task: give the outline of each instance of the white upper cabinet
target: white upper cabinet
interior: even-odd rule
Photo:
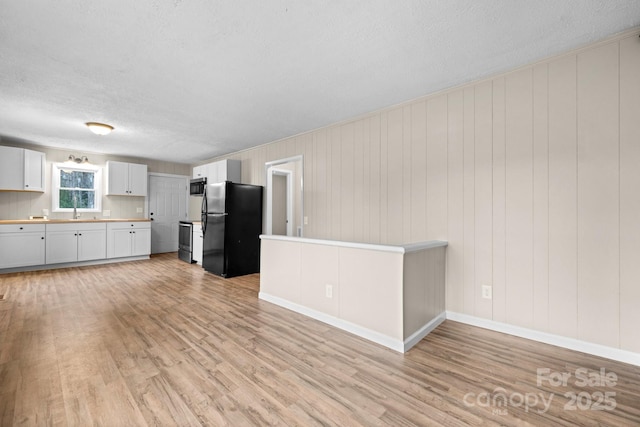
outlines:
[[[206,177],[208,183],[214,183],[228,181],[239,183],[241,182],[241,160],[234,160],[229,159],[197,166],[193,167],[193,178],[199,178]]]
[[[44,192],[45,186],[45,175],[44,171],[46,161],[44,153],[31,150],[13,147],[0,146],[0,190],[9,191],[29,191]]]
[[[25,149],[24,154],[24,186],[26,191],[34,191],[45,192],[45,154],[40,152]]]
[[[23,190],[24,170],[24,149],[12,147],[8,147],[0,146],[0,189],[5,190],[12,190],[19,191]]]
[[[139,164],[129,164],[129,187],[130,195],[141,196],[147,196],[147,165]]]
[[[107,188],[106,195],[147,196],[147,165],[112,161],[106,161],[107,181]]]
[[[199,166],[195,166],[193,169],[193,177],[194,179],[206,177],[207,175],[206,166],[208,165],[201,165]]]

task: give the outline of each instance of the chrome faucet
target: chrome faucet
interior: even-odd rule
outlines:
[[[75,190],[73,193],[73,218],[74,220],[79,219],[80,215],[77,212],[77,196]]]

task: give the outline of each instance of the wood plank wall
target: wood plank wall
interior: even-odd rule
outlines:
[[[231,155],[243,161],[243,181],[264,185],[264,162],[304,154],[306,237],[389,244],[436,239],[447,240],[447,306],[449,310],[640,353],[640,285],[640,166],[640,41],[637,31],[486,80],[416,100],[353,120]],[[481,298],[481,285],[493,285],[493,300]]]

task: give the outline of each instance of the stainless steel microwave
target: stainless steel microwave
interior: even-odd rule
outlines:
[[[202,177],[204,178],[191,179],[190,182],[190,195],[202,195],[204,194],[207,181],[206,177]]]

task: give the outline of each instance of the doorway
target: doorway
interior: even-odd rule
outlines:
[[[178,236],[179,221],[188,219],[188,193],[189,179],[185,176],[154,173],[149,173],[149,196],[148,210],[151,221],[151,253],[178,252],[179,242]]]
[[[276,235],[280,235],[293,236],[292,206],[293,204],[292,183],[292,172],[284,170],[272,169],[271,181],[272,189],[271,199],[272,201],[272,227],[271,234]]]
[[[288,158],[265,163],[266,181],[266,200],[265,233],[269,235],[281,235],[302,237],[304,217],[303,208],[303,156],[296,156]]]

